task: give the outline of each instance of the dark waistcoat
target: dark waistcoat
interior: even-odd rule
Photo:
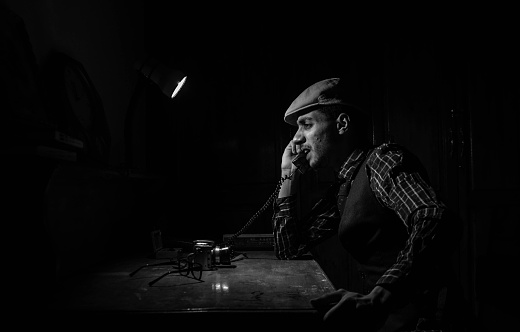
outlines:
[[[360,166],[350,185],[350,190],[347,198],[345,192],[350,184],[344,183],[339,193],[339,208],[343,209],[338,236],[343,246],[359,264],[361,270],[365,276],[365,290],[370,291],[385,271],[395,263],[399,251],[404,248],[407,237],[405,225],[398,217],[395,212],[381,205],[370,188],[369,175],[366,171],[366,160]]]
[[[340,188],[338,195],[338,208],[343,211],[338,232],[339,239],[342,245],[356,261],[363,276],[363,283],[362,290],[353,290],[369,293],[379,279],[396,261],[399,253],[405,246],[408,235],[404,223],[400,220],[395,212],[383,206],[377,199],[370,187],[369,178],[365,160],[360,166],[351,183],[344,183]],[[397,331],[415,326],[419,317],[429,316],[433,314],[431,310],[435,310],[436,292],[430,283],[419,295],[409,297],[389,314],[384,325],[379,331]]]

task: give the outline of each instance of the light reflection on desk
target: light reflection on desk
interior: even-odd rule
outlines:
[[[211,285],[214,292],[221,293],[225,293],[229,292],[229,287],[226,281],[222,283],[214,283]]]

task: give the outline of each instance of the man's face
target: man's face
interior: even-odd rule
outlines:
[[[333,119],[328,119],[323,113],[318,110],[314,110],[299,117],[297,121],[298,129],[293,139],[294,143],[304,150],[308,150],[306,158],[312,168],[320,168],[328,166],[332,157],[332,154],[339,138],[336,123]]]

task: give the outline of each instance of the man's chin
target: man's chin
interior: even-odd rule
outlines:
[[[310,168],[316,171],[323,169],[327,169],[329,166],[327,162],[323,159],[311,159],[309,162],[309,164]]]
[[[316,171],[317,170],[321,168],[323,168],[322,163],[319,162],[319,160],[310,160],[309,163],[310,168]]]

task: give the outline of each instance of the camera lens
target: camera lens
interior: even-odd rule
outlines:
[[[216,264],[229,265],[231,264],[231,249],[228,247],[221,248],[217,245],[212,251],[214,263]]]

